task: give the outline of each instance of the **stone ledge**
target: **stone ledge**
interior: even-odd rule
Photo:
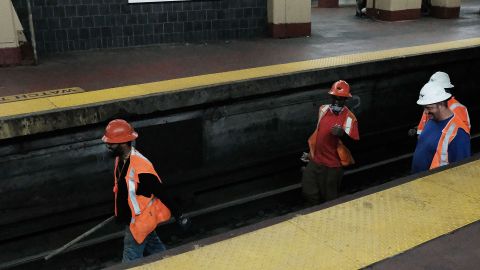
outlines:
[[[238,99],[251,99],[306,87],[317,87],[322,84],[327,85],[340,78],[351,80],[371,76],[375,76],[392,72],[398,72],[406,69],[430,66],[437,66],[466,59],[480,58],[480,47],[472,47],[470,48],[457,49],[431,54],[425,54],[407,57],[399,56],[392,59],[307,71],[231,83],[201,87],[166,93],[162,93],[121,100],[112,101],[62,109],[46,111],[27,115],[17,115],[0,118],[0,139],[6,139],[96,124],[105,123],[113,118],[121,117],[132,118],[137,118],[151,114],[165,113],[173,111],[187,110],[193,107],[207,107],[213,103],[232,102]]]

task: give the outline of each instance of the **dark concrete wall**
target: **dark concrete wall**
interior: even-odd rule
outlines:
[[[419,90],[435,71],[442,70],[449,73],[455,86],[455,96],[469,108],[473,135],[479,132],[480,103],[478,98],[476,77],[470,75],[480,70],[480,49],[473,48],[463,50],[334,68],[280,76],[238,83],[153,96],[41,115],[24,116],[16,120],[21,125],[28,126],[36,121],[54,126],[57,130],[45,131],[32,135],[18,136],[0,141],[0,168],[2,175],[0,186],[0,239],[43,228],[112,213],[113,160],[106,154],[106,149],[100,140],[106,123],[111,118],[122,117],[131,121],[140,134],[137,144],[138,149],[151,159],[172,193],[184,198],[193,198],[193,208],[201,207],[205,202],[199,199],[199,194],[219,194],[223,187],[283,170],[299,171],[298,157],[307,147],[306,140],[316,126],[318,105],[329,102],[328,88],[333,81],[342,78],[350,82],[355,99],[348,104],[358,116],[361,141],[349,145],[359,166],[414,151],[415,139],[407,136],[407,130],[417,124],[423,110],[416,103]],[[15,119],[3,119],[0,123],[2,128],[10,125],[15,129]],[[62,119],[73,119],[75,114],[79,123],[64,123]],[[292,178],[287,181],[298,182],[300,178]],[[81,115],[93,115],[90,119]]]
[[[256,37],[264,35],[266,28],[266,0],[196,0],[181,2],[166,2],[134,4],[128,4],[126,0],[32,0],[32,6],[33,20],[35,27],[37,48],[40,54],[47,53],[104,48],[126,47],[164,43],[195,42]],[[25,0],[13,0],[14,5],[24,28],[29,36],[27,4]]]

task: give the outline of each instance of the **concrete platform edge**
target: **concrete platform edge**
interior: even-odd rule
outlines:
[[[249,99],[264,95],[272,95],[284,91],[294,91],[298,88],[315,87],[327,89],[332,81],[340,79],[353,80],[364,77],[401,72],[402,70],[415,69],[420,67],[437,66],[459,61],[480,57],[480,47],[475,46],[438,52],[431,54],[424,54],[406,57],[399,56],[393,59],[369,62],[316,70],[310,70],[289,74],[216,85],[137,97],[123,100],[116,100],[76,107],[46,111],[27,115],[18,115],[0,118],[0,139],[6,139],[96,124],[105,122],[111,119],[120,117],[130,119],[136,119],[151,114],[161,114],[169,111],[182,110],[186,108],[206,106],[211,103],[232,102],[237,99]]]

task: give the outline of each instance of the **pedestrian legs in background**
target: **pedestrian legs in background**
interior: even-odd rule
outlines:
[[[362,17],[365,13],[366,15],[366,0],[356,0],[356,16],[358,17]]]
[[[425,15],[429,15],[431,7],[431,0],[422,0],[421,9],[422,14]]]
[[[149,234],[142,244],[138,244],[133,237],[133,235],[131,234],[129,226],[126,226],[124,240],[124,244],[123,257],[122,262],[128,262],[136,259],[141,258],[145,255],[146,256],[164,251],[166,248],[164,244],[163,244],[158,236],[155,231]]]

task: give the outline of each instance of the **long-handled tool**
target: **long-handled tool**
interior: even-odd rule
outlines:
[[[55,256],[64,251],[74,244],[78,242],[89,235],[103,227],[109,223],[114,219],[114,216],[110,217],[94,227],[76,238],[63,246],[55,250],[51,253],[43,258],[46,260],[48,260],[54,256]]]

